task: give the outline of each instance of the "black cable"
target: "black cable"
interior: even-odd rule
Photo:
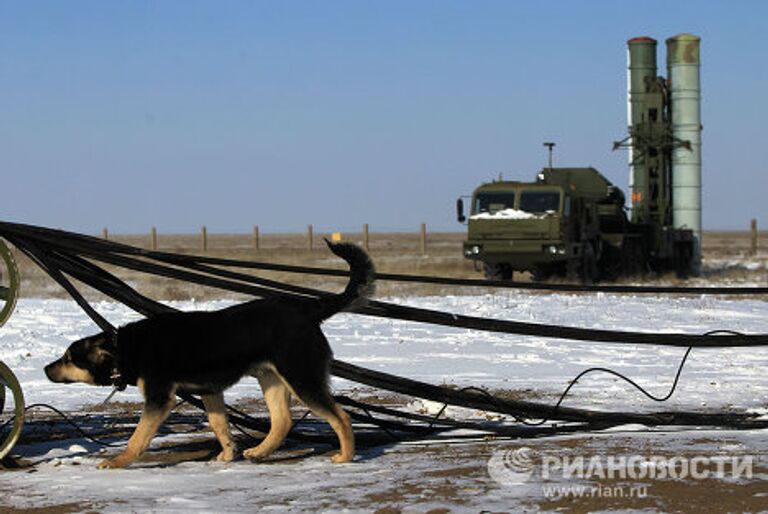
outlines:
[[[297,426],[309,416],[310,412],[308,409],[299,419],[292,423],[292,425],[287,434],[287,436],[291,434]]]
[[[206,264],[291,273],[336,276],[348,276],[348,272],[344,270],[288,265],[190,255],[183,255],[157,251],[151,251],[112,241],[108,241],[91,236],[37,226],[5,222],[0,222],[0,235],[6,237],[15,235],[44,241],[49,245],[83,251],[139,256],[188,266]],[[682,287],[660,286],[596,285],[533,283],[522,283],[496,280],[466,279],[420,275],[377,273],[377,280],[463,286],[555,291],[654,294],[662,293],[708,295],[759,295],[768,294],[768,287]]]
[[[7,428],[11,423],[15,421],[16,417],[15,415],[16,414],[12,415],[10,419],[1,425],[0,426],[0,432],[1,432]]]
[[[169,308],[131,290],[126,284],[102,269],[82,259],[80,255],[130,269],[258,296],[325,296],[326,292],[275,282],[215,268],[207,264],[258,268],[258,263],[246,265],[241,261],[184,256],[148,251],[83,235],[31,226],[0,222],[0,232],[27,254],[64,287],[88,314],[107,331],[113,327],[93,309],[66,277],[65,273],[117,299],[128,306],[149,316]],[[560,327],[472,317],[372,301],[368,307],[357,312],[375,316],[489,331],[580,340],[584,341],[682,346],[688,348],[670,394],[674,391],[684,363],[692,347],[750,346],[768,344],[768,335],[745,335],[728,331],[716,332],[730,334],[714,341],[707,335],[653,334]],[[767,288],[702,288],[630,288],[632,292],[679,292],[703,294],[760,293]],[[572,387],[585,374],[595,371],[607,372],[624,379],[648,396],[655,399],[630,379],[616,372],[603,368],[590,368],[575,378],[561,396],[553,410],[554,415]],[[470,285],[468,281],[426,276],[433,283]],[[499,400],[485,390],[475,388],[499,407]],[[153,259],[193,271],[187,271],[140,259]],[[321,274],[348,275],[347,271],[325,270]],[[416,281],[426,277],[400,276],[405,281]],[[296,267],[295,272],[310,272],[314,269]],[[431,427],[444,412],[445,407],[436,415]],[[479,281],[472,281],[471,285],[493,285]],[[397,279],[394,275],[386,278],[381,274],[380,279]],[[504,406],[504,412],[509,413],[509,406]],[[506,284],[515,288],[520,285]],[[622,291],[631,291],[621,286]]]
[[[429,428],[432,428],[434,425],[445,411],[448,407],[448,403],[445,403],[442,408],[438,411],[429,424]]]
[[[768,345],[768,334],[733,335],[720,338],[716,341],[693,334],[642,333],[548,325],[475,317],[372,301],[367,306],[354,312],[380,317],[486,331],[595,342],[711,347]],[[256,277],[222,271],[228,278],[218,278],[211,267],[202,267],[193,263],[189,271],[139,260],[135,256],[148,257],[160,252],[150,252],[125,245],[109,244],[97,239],[35,227],[25,227],[21,236],[12,234],[11,239],[14,244],[35,246],[23,237],[29,237],[28,231],[32,231],[43,240],[46,247],[57,248],[59,253],[83,253],[94,259],[134,270],[261,297],[280,296],[295,297],[305,295],[325,296],[327,292],[285,285],[279,290],[280,283],[265,281]],[[105,284],[104,274],[98,275],[79,268],[73,271],[80,274],[80,279],[102,290],[113,287],[108,294],[137,311],[155,313],[164,309],[160,304],[145,298],[121,294],[121,289],[113,284]],[[59,277],[59,281],[81,305],[95,321],[104,324],[96,313],[88,311],[70,285]],[[171,255],[177,265],[184,266],[185,256],[160,253],[167,262]],[[0,221],[0,233],[9,225]],[[52,269],[53,274],[58,273],[58,269]]]
[[[533,427],[544,425],[548,421],[555,417],[561,405],[570,391],[583,376],[595,372],[603,372],[611,374],[626,381],[651,400],[658,402],[665,402],[672,396],[677,387],[684,366],[693,347],[688,347],[679,365],[672,385],[669,392],[664,397],[656,397],[630,378],[617,371],[600,367],[588,368],[572,379],[553,407],[550,415],[535,422],[529,421],[515,414],[511,414],[516,421],[526,426]],[[45,404],[34,404],[26,407],[25,411],[35,408],[47,408],[55,412],[87,439],[102,446],[113,447],[120,445],[104,442],[93,437],[85,432],[64,413],[52,406]],[[362,403],[358,402],[358,406],[365,414],[369,421],[382,429],[393,441],[401,440],[385,426],[382,421],[375,418]],[[485,389],[477,386],[468,386],[459,390],[463,392],[472,391],[480,393],[498,405],[498,398]],[[432,433],[434,425],[447,408],[448,403],[444,403],[442,407],[431,420],[425,433]],[[231,406],[227,406],[228,410],[232,411],[241,419],[256,420],[249,415]],[[298,425],[309,415],[311,411],[306,411],[302,417],[293,423],[288,433],[289,436]],[[230,422],[242,433],[253,440],[257,440],[243,429],[242,425],[235,420]],[[705,333],[708,337],[720,333],[738,334],[729,330],[716,330]],[[15,415],[0,427],[0,432],[6,428],[15,419]],[[187,402],[189,398],[183,398],[174,406],[173,410]],[[484,427],[478,427],[481,431]]]
[[[529,421],[521,417],[511,414],[516,421],[528,426],[539,426],[554,418],[559,408],[570,391],[583,376],[595,372],[604,372],[615,376],[627,382],[643,394],[643,395],[656,402],[666,402],[673,394],[677,387],[684,366],[693,347],[688,347],[679,365],[672,385],[668,393],[662,397],[655,396],[649,392],[632,379],[621,373],[608,368],[598,367],[589,368],[581,372],[574,378],[570,382],[563,392],[554,406],[553,406],[551,415],[535,422]],[[460,389],[460,391],[474,391],[482,394],[498,405],[498,398],[485,389],[475,386],[470,386]],[[703,334],[706,336],[711,336],[719,334],[741,335],[737,332],[729,330],[714,330]],[[443,406],[440,410],[434,417],[430,427],[444,412],[449,404],[445,402]]]
[[[665,402],[672,396],[677,387],[684,366],[693,347],[688,347],[679,365],[672,385],[669,392],[664,397],[656,397],[630,378],[623,374],[614,370],[608,368],[598,367],[589,368],[579,373],[567,386],[552,409],[552,413],[538,421],[532,422],[513,414],[513,418],[517,421],[528,426],[541,426],[555,417],[562,403],[570,391],[583,376],[595,372],[604,372],[615,376],[627,382],[651,400],[658,402]],[[474,386],[462,388],[461,391],[467,391],[471,390],[483,394],[494,402],[498,400],[493,394],[482,388]],[[715,333],[732,332],[726,330],[719,330],[710,332],[705,335],[714,335]],[[438,414],[438,417],[448,405],[446,403]]]
[[[48,404],[40,403],[25,406],[25,412],[37,408],[43,408],[48,409],[54,412],[75,429],[80,435],[96,444],[107,447],[111,447],[122,446],[117,444],[104,442],[88,434],[68,416],[57,408]],[[14,415],[0,427],[0,432],[16,419]]]
[[[367,408],[361,406],[361,409],[365,414],[367,418],[366,419],[372,424],[379,427],[384,430],[387,435],[394,441],[397,441],[398,439],[385,425],[378,420],[372,415]]]
[[[677,387],[684,366],[693,348],[689,345],[679,365],[672,385],[667,395],[660,397],[656,397],[634,381],[628,377],[614,370],[598,367],[590,368],[581,372],[578,376],[575,377],[561,395],[553,409],[553,415],[554,415],[572,387],[577,383],[579,379],[589,373],[600,371],[614,375],[624,380],[640,391],[643,395],[656,402],[665,402],[673,395]],[[717,334],[744,335],[735,331],[722,329],[707,332],[703,335],[709,337]]]
[[[693,347],[689,347],[686,352],[679,366],[671,389],[667,395],[663,397],[656,397],[648,392],[633,380],[618,372],[607,368],[597,367],[587,369],[583,371],[572,380],[560,396],[552,410],[552,414],[548,417],[536,422],[531,422],[522,417],[515,414],[511,414],[516,421],[527,426],[538,426],[542,425],[554,417],[565,398],[572,388],[578,381],[582,377],[590,373],[600,371],[612,374],[628,382],[646,396],[655,401],[659,402],[663,402],[669,399],[675,391],[684,365]],[[458,390],[462,392],[471,391],[477,392],[485,396],[498,406],[498,398],[485,389],[477,386],[469,386]],[[444,413],[450,403],[444,402],[442,408],[429,420],[428,429],[431,429],[434,425]],[[364,411],[369,418],[375,419],[365,407],[365,404],[358,403],[357,407]],[[716,333],[731,332],[724,330],[708,332],[706,335],[712,335]]]
[[[246,431],[241,424],[237,422],[230,419],[229,422],[232,425],[243,435],[255,443],[262,441],[263,439],[264,438],[260,439],[256,437],[255,437]]]

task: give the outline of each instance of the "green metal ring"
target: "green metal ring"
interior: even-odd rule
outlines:
[[[20,437],[24,421],[25,408],[23,394],[17,379],[8,367],[0,360],[0,415],[5,407],[6,393],[6,388],[10,389],[14,400],[14,419],[12,428],[8,437],[0,441],[0,459],[4,458],[12,449]],[[4,240],[0,239],[0,258],[4,263],[7,270],[9,283],[8,287],[0,287],[0,299],[5,302],[0,312],[0,327],[4,324],[12,314],[18,298],[20,278],[17,266],[12,254]]]
[[[4,263],[8,273],[9,286],[7,288],[3,287],[0,291],[0,299],[4,299],[5,303],[0,311],[0,327],[5,323],[12,313],[15,307],[19,292],[20,277],[16,263],[10,250],[4,241],[0,238],[0,257]]]
[[[23,394],[17,379],[8,367],[0,360],[0,395],[2,398],[0,405],[4,405],[5,393],[5,387],[9,388],[13,394],[14,402],[14,419],[12,428],[9,436],[0,442],[0,459],[4,458],[11,450],[19,439],[23,427],[25,410]]]

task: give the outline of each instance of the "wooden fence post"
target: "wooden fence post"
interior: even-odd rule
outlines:
[[[157,251],[157,231],[155,226],[153,226],[151,230],[151,247],[153,251]]]
[[[425,223],[421,223],[420,232],[420,252],[422,256],[425,256],[427,251],[426,248],[426,225]]]
[[[757,219],[752,218],[751,223],[751,255],[756,256],[758,252],[758,232]]]
[[[208,245],[207,234],[207,229],[205,225],[204,224],[201,228],[201,240],[202,248],[203,252],[207,252]]]
[[[367,223],[363,225],[363,245],[365,250],[369,252],[369,226]]]
[[[307,247],[309,251],[313,251],[313,227],[311,224],[307,226]]]
[[[260,246],[259,235],[259,227],[254,225],[253,230],[253,244],[256,251],[258,251]]]

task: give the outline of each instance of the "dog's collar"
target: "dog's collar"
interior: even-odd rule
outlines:
[[[110,376],[110,380],[112,381],[112,384],[116,391],[121,391],[126,390],[127,384],[122,375],[120,371],[117,367],[114,367]]]
[[[113,331],[110,335],[113,346],[114,346],[113,367],[110,374],[110,380],[112,385],[116,391],[124,391],[127,387],[127,382],[123,376],[119,366],[120,360],[118,345],[118,335],[117,331]]]
[[[113,389],[106,399],[104,400],[103,404],[107,404],[117,392],[120,392],[126,389],[127,385],[122,376],[122,375],[117,367],[113,367],[112,371],[110,375],[111,384],[113,387]]]

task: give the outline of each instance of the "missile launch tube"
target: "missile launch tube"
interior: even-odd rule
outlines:
[[[687,142],[687,146],[677,146],[672,153],[672,173],[673,223],[675,228],[687,228],[694,231],[694,243],[693,268],[698,271],[701,261],[701,134],[700,93],[700,38],[690,34],[680,34],[667,39],[667,63],[670,94],[672,134],[678,141]]]
[[[648,80],[653,80],[657,75],[657,40],[647,37],[636,37],[628,41],[628,73],[627,77],[628,87],[628,127],[631,135],[634,124],[640,122],[644,107]],[[642,162],[633,163],[635,154],[634,145],[629,147],[629,158],[630,170],[629,183],[632,212],[632,221],[638,222],[637,216],[639,209],[635,209],[636,205],[643,201],[647,198],[648,189],[647,172]]]

